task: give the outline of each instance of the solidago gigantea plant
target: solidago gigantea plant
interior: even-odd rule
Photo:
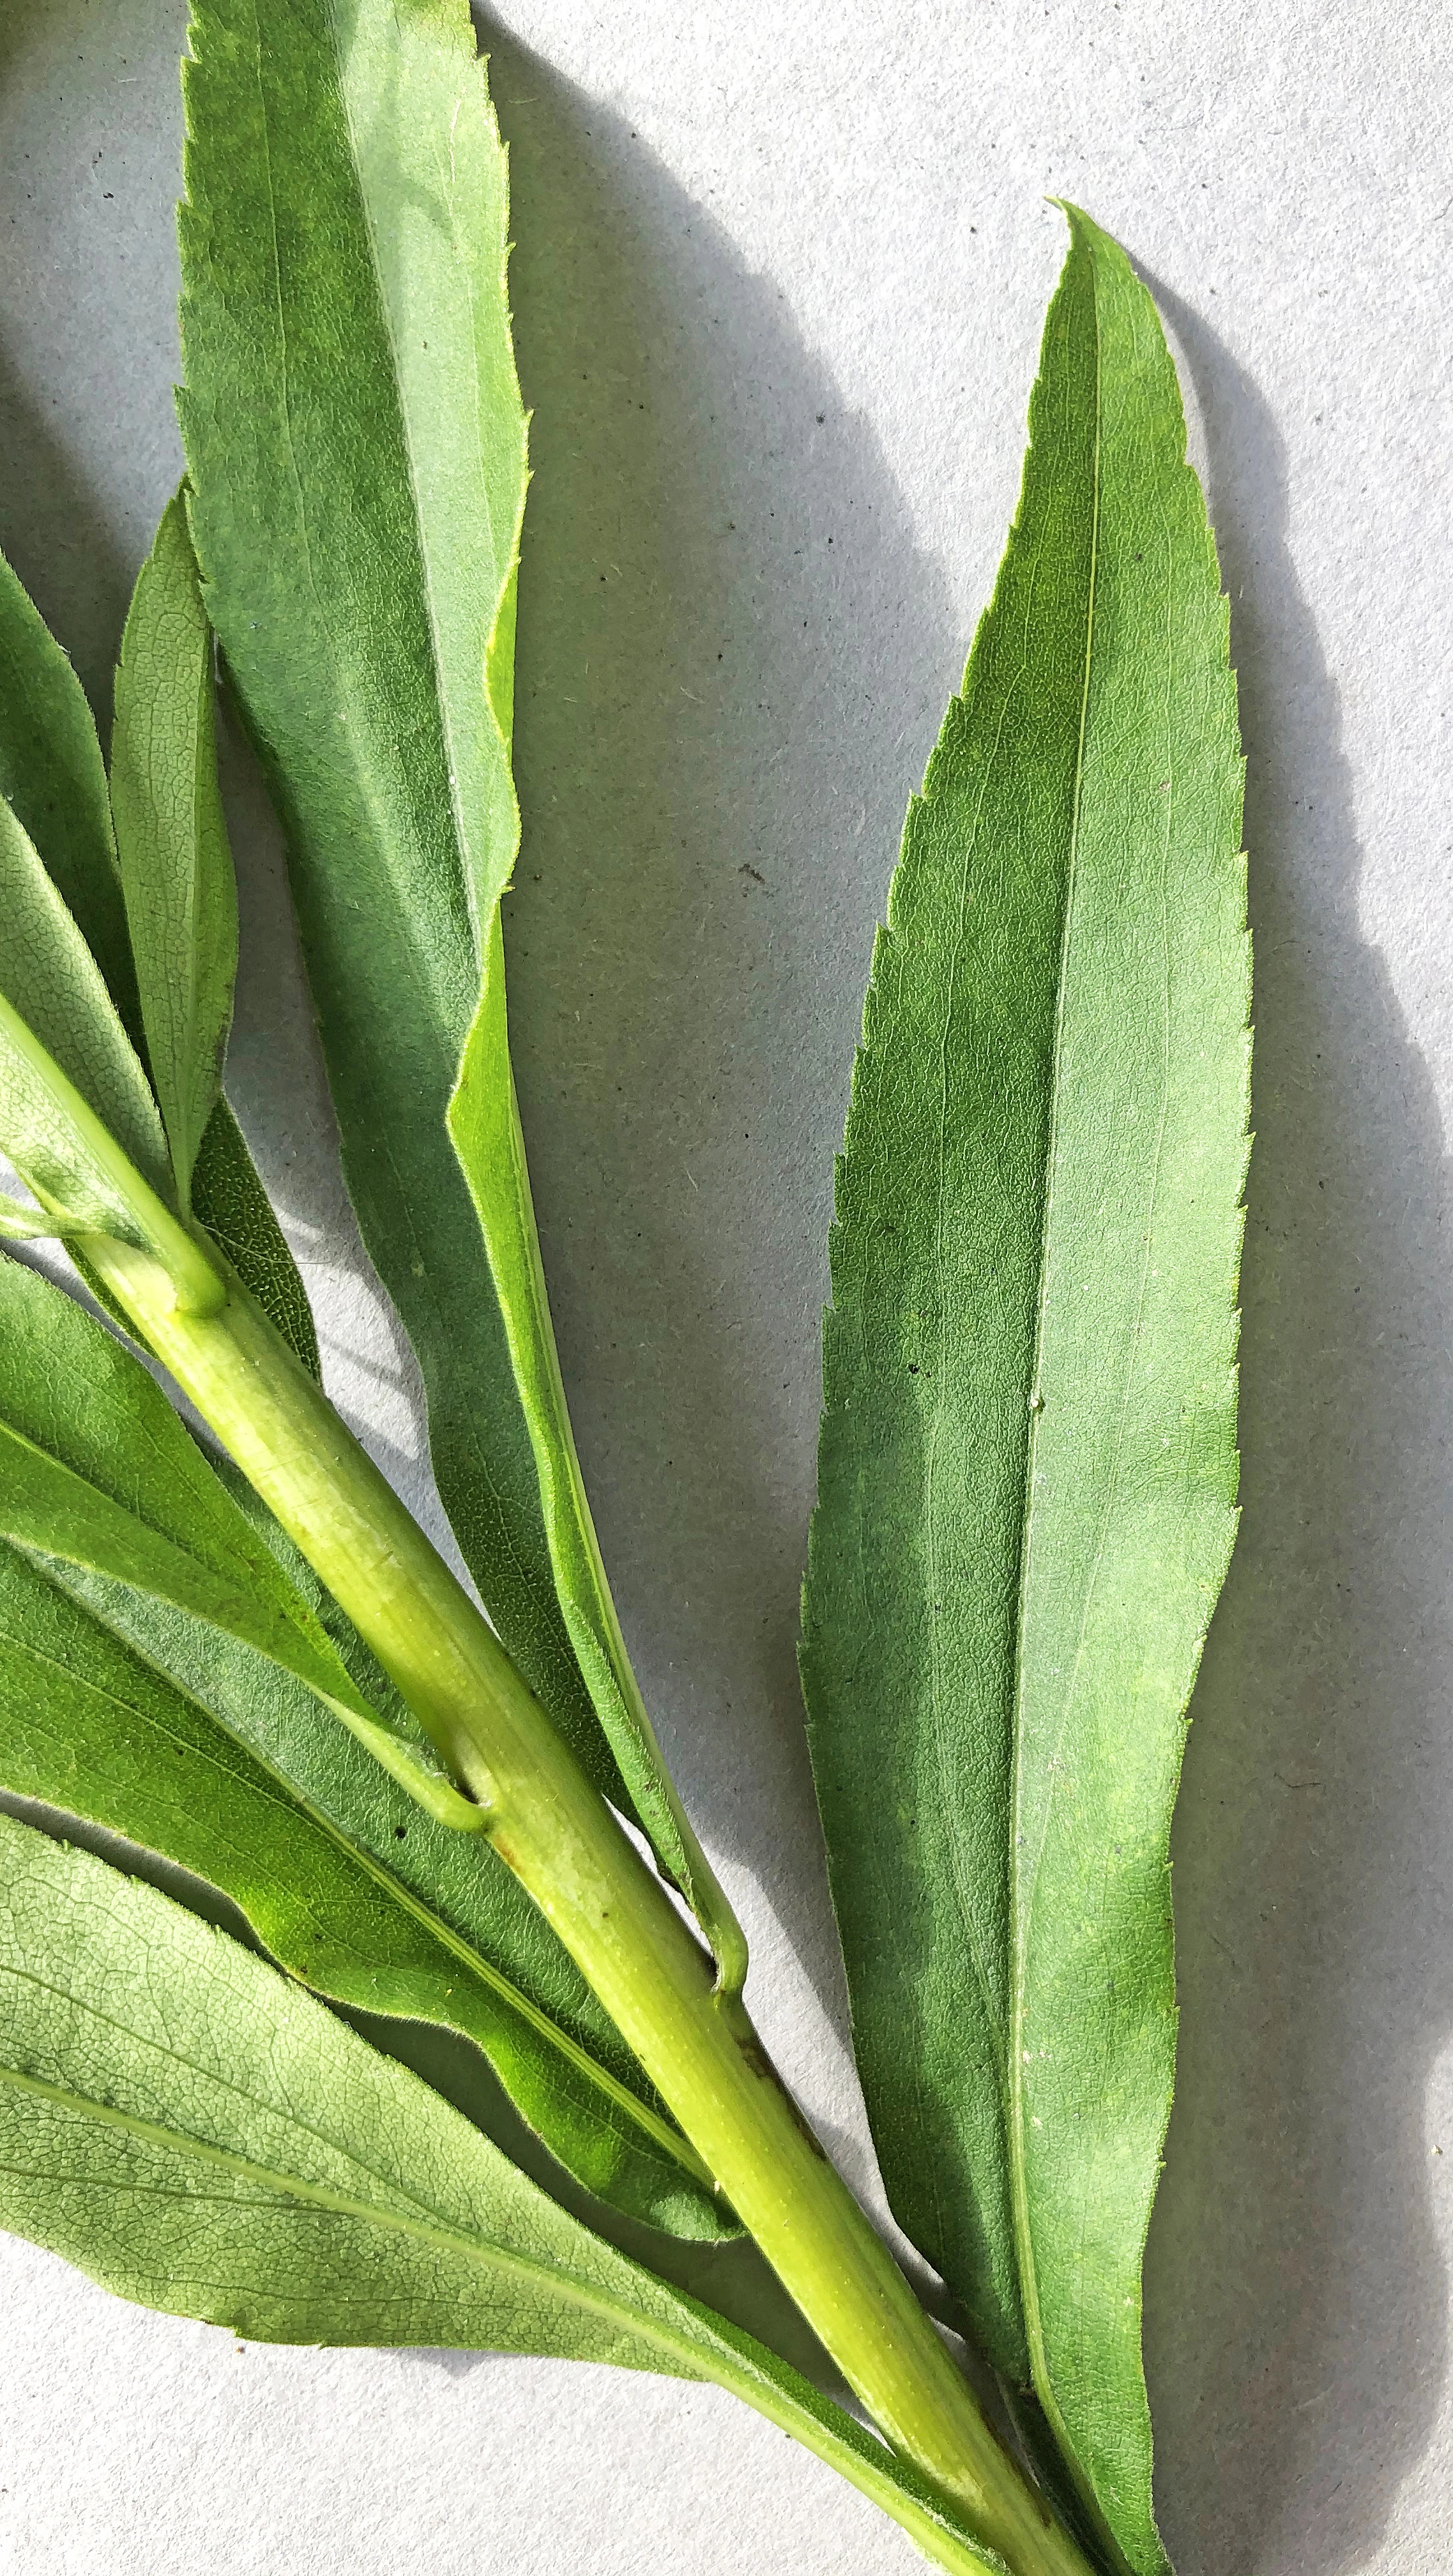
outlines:
[[[945,2568],[1040,2576],[1162,2571],[1140,2344],[1141,2257],[1172,2089],[1175,2017],[1167,1841],[1192,1680],[1235,1530],[1235,1305],[1250,1043],[1238,743],[1224,599],[1161,327],[1123,253],[1079,211],[1047,324],[1020,504],[997,586],[907,828],[874,963],[836,1193],[820,1483],[805,1590],[802,1671],[863,2084],[894,2213],[942,2278],[1000,2393],[992,2417],[799,2115],[747,2017],[745,1941],[669,1779],[623,1643],[578,1465],[552,1333],[510,1068],[500,907],[520,835],[510,764],[515,586],[528,469],[506,294],[506,168],[464,0],[193,0],[182,233],[185,481],[140,577],[121,648],[109,779],[80,686],[13,575],[0,584],[0,1142],[24,1189],[0,1215],[10,1241],[59,1236],[107,1320],[15,1257],[0,1265],[0,1783],[178,1863],[234,1900],[265,1957],[66,1842],[0,1818],[0,2218],[128,2297],[280,2341],[471,2346],[585,2358],[720,2382],[843,2471]],[[214,764],[214,640],[278,803],[354,1208],[423,1371],[434,1475],[484,1616],[328,1404],[306,1295],[221,1088],[237,948],[234,883]],[[751,2232],[877,2430],[871,2433],[769,2349],[615,2249],[328,2004],[442,2024],[475,2040],[557,2166],[603,2206],[683,2240]],[[136,1354],[155,1357],[213,1436],[198,1440]]]

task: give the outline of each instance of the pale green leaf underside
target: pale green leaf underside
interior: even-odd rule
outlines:
[[[346,1176],[367,1245],[421,1359],[436,1480],[462,1550],[505,1644],[608,1795],[635,1809],[666,1869],[694,1903],[732,1986],[746,1969],[742,1938],[675,1797],[625,1654],[590,1521],[559,1380],[509,1075],[498,908],[519,840],[509,755],[516,562],[528,469],[506,294],[506,165],[464,1],[194,0],[186,200],[181,212],[185,389],[180,403],[208,607],[286,819],[299,916],[340,1125]]]
[[[439,1774],[431,1746],[273,1523],[238,1506],[141,1364],[42,1277],[0,1262],[0,1531],[34,1566],[5,1551],[0,1577],[5,1654],[0,1683],[0,1781],[119,1830],[223,1887],[286,1966],[341,1999],[457,2026],[484,2046],[527,2117],[580,2180],[638,2215],[689,2236],[731,2233],[735,2225],[540,1916],[477,1834],[456,1829],[480,1818]]]
[[[837,1193],[820,1470],[804,1615],[803,1672],[860,2063],[895,2212],[962,2298],[1006,2382],[1029,2383],[1126,2562],[1143,2576],[1166,2566],[1152,2514],[1150,2429],[1140,2357],[1141,2260],[1173,2081],[1175,2007],[1167,1841],[1192,1680],[1235,1530],[1235,1294],[1246,1149],[1249,963],[1240,834],[1241,769],[1224,602],[1169,357],[1152,304],[1114,243],[1073,213],[1071,253],[1048,319],[1019,512],[991,606],[909,822],[874,963]]]
[[[563,1950],[485,1842],[440,1828],[282,1670],[130,1589],[57,1562],[0,1548],[0,1779],[8,1788],[114,1830],[207,1880],[234,1900],[275,1959],[326,1996],[376,2012],[453,2027],[482,2048],[519,2109],[560,2161],[587,2187],[634,2216],[690,2238],[731,2234],[735,2228]]]
[[[184,494],[169,503],[133,595],[116,676],[110,788],[117,847],[151,1077],[162,1115],[181,1204],[189,1205],[192,1174],[218,1095],[232,1008],[238,941],[236,890],[217,780],[213,643],[188,530]]]
[[[837,2467],[905,2525],[931,2555],[961,2569],[978,2557],[912,2477],[774,2355],[620,2255],[559,2209],[448,2104],[225,1935],[95,1860],[0,1817],[0,2224],[51,2247],[124,2296],[270,2342],[468,2347],[585,2359],[723,2384]]]

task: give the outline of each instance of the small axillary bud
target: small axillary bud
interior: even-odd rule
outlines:
[[[227,1281],[202,1248],[189,1237],[182,1237],[187,1250],[182,1258],[162,1256],[163,1264],[172,1283],[176,1312],[189,1319],[206,1320],[219,1314],[227,1304],[230,1292]]]

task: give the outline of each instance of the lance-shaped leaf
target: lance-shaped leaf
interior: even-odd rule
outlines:
[[[0,790],[33,844],[89,949],[134,1050],[145,1058],[145,1040],[101,751],[91,711],[74,670],[8,564],[0,556]],[[193,1208],[306,1366],[318,1374],[317,1338],[303,1285],[229,1106],[219,1098],[210,1118],[193,1181]]]
[[[722,2384],[829,2462],[903,2524],[935,2563],[964,2572],[1000,2566],[966,2540],[928,2490],[773,2353],[625,2258],[561,2210],[449,2105],[234,1941],[104,1864],[0,1817],[0,2224],[60,2253],[121,2295],[259,2340],[314,2344],[440,2345],[577,2358]]]
[[[837,1189],[819,1486],[805,1601],[803,1674],[861,2069],[894,2210],[963,2300],[1003,2377],[1037,2395],[1112,2551],[1144,2576],[1165,2567],[1152,2513],[1150,2428],[1141,2364],[1141,2260],[1171,2096],[1175,2024],[1168,1834],[1192,1681],[1235,1531],[1235,1298],[1246,1147],[1249,963],[1240,832],[1241,770],[1225,605],[1170,358],[1151,301],[1115,244],[1074,213],[1070,255],[1048,319],[1021,501],[996,591],[907,828],[874,965]]]
[[[741,1937],[676,1801],[620,1646],[564,1416],[517,1136],[489,1161],[511,1116],[497,914],[519,836],[509,757],[516,561],[528,469],[506,294],[506,166],[464,0],[195,0],[187,75],[187,200],[181,210],[185,384],[180,407],[207,605],[281,806],[349,1186],[366,1243],[421,1361],[436,1482],[467,1562],[506,1646],[606,1792],[637,1811],[664,1866],[694,1903],[732,1983],[742,1969]],[[467,1181],[447,1125],[467,1045],[468,1080],[455,1123]]]
[[[129,1837],[231,1896],[269,1952],[292,1973],[339,2002],[456,2029],[481,2047],[526,2120],[576,2179],[629,2214],[687,2238],[732,2235],[736,2225],[554,1936],[484,1841],[437,1824],[282,1669],[134,1590],[63,1563],[0,1547],[0,1783]]]
[[[420,1729],[388,1725],[359,1690],[319,1620],[212,1470],[154,1380],[138,1360],[44,1278],[9,1260],[0,1264],[0,1534],[25,1549],[63,1560],[171,1604],[279,1663],[318,1695],[413,1798],[446,1825],[478,1831],[484,1816],[448,1781]]]
[[[117,667],[110,785],[116,840],[150,1070],[167,1137],[180,1203],[189,1207],[193,1169],[217,1099],[232,1010],[238,947],[236,888],[217,780],[213,641],[187,526],[185,498],[180,492],[168,506],[134,592]]]

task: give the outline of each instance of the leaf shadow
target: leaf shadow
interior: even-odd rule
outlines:
[[[811,1492],[828,1205],[863,985],[909,787],[917,782],[964,652],[941,572],[924,557],[875,438],[796,330],[780,294],[623,123],[498,30],[486,30],[516,193],[513,286],[536,469],[522,586],[518,750],[527,839],[508,921],[518,1070],[565,1368],[591,1488],[648,1693],[689,1804],[756,1910],[759,1998],[789,2068],[835,2060],[812,2114],[855,2181],[870,2180],[852,2095],[846,2013],[794,1669],[797,1596]],[[228,1086],[303,1258],[314,1233],[329,1267],[330,1387],[414,1508],[444,1537],[418,1451],[416,1374],[404,1345],[379,1358],[379,1295],[340,1187],[333,1122],[299,965],[279,838],[250,755],[233,739],[223,749],[244,933]],[[106,513],[20,386],[0,414],[0,535],[103,709],[134,567]],[[416,2026],[378,2023],[369,2034],[422,2071],[583,2216],[833,2384],[833,2373],[751,2247],[673,2248],[570,2192],[468,2046]],[[190,1904],[197,1891],[163,1869],[161,1881]]]
[[[1242,702],[1257,1020],[1242,1353],[1243,1530],[1199,1685],[1173,1845],[1182,2019],[1179,2091],[1147,2264],[1148,2351],[1166,2532],[1186,2576],[1345,2576],[1377,2550],[1399,2482],[1425,2450],[1444,2378],[1446,2286],[1433,2229],[1425,2097],[1453,2012],[1445,1885],[1453,1790],[1446,1565],[1453,1402],[1450,1177],[1435,1092],[1378,950],[1358,927],[1361,856],[1337,699],[1289,542],[1287,456],[1266,401],[1207,322],[1151,280],[1199,398]]]
[[[129,596],[128,572],[105,512],[0,344],[0,547],[53,632],[65,642],[97,717],[104,744],[108,734],[113,660]]]
[[[516,752],[525,840],[506,919],[515,1056],[552,1297],[577,1433],[625,1626],[673,1769],[732,1886],[758,1889],[784,1937],[752,1991],[770,2018],[795,1961],[797,2011],[829,2018],[846,2063],[846,2008],[794,1668],[798,1596],[813,1483],[828,1212],[862,992],[906,803],[961,671],[964,644],[939,566],[925,557],[874,434],[797,331],[782,295],[614,111],[581,93],[512,35],[481,22],[512,178],[512,297],[534,468],[521,571]]]
[[[527,834],[508,926],[519,1074],[566,1373],[610,1561],[670,1757],[715,1849],[784,1935],[758,1987],[785,2063],[811,2062],[825,2012],[846,2066],[845,2007],[802,1734],[792,1650],[812,1459],[827,1207],[861,991],[908,788],[917,781],[967,640],[876,443],[767,280],[625,123],[498,29],[485,29],[515,184],[514,302],[536,465],[522,594],[518,755]],[[1244,1532],[1199,1689],[1175,1844],[1183,2023],[1180,2097],[1149,2254],[1148,2341],[1167,2532],[1186,2576],[1351,2576],[1379,2546],[1391,2485],[1422,2453],[1446,2364],[1423,2101],[1453,2006],[1442,1892],[1453,1770],[1436,1743],[1450,1661],[1444,1579],[1453,1299],[1440,1255],[1449,1180],[1433,1088],[1355,906],[1360,859],[1335,697],[1288,545],[1285,459],[1266,404],[1205,323],[1157,287],[1201,398],[1242,691],[1260,1023],[1245,1289]],[[259,809],[239,836],[250,955],[239,1023],[240,1103],[287,1205],[345,1243],[326,1103],[306,1015],[279,997],[296,970],[273,829]],[[107,519],[30,394],[0,377],[0,537],[104,706],[128,574]],[[552,2178],[471,2052],[413,2028],[376,2028],[528,2165]],[[814,2366],[749,2248],[663,2261],[663,2268]],[[845,2088],[812,2109],[864,2180]]]

